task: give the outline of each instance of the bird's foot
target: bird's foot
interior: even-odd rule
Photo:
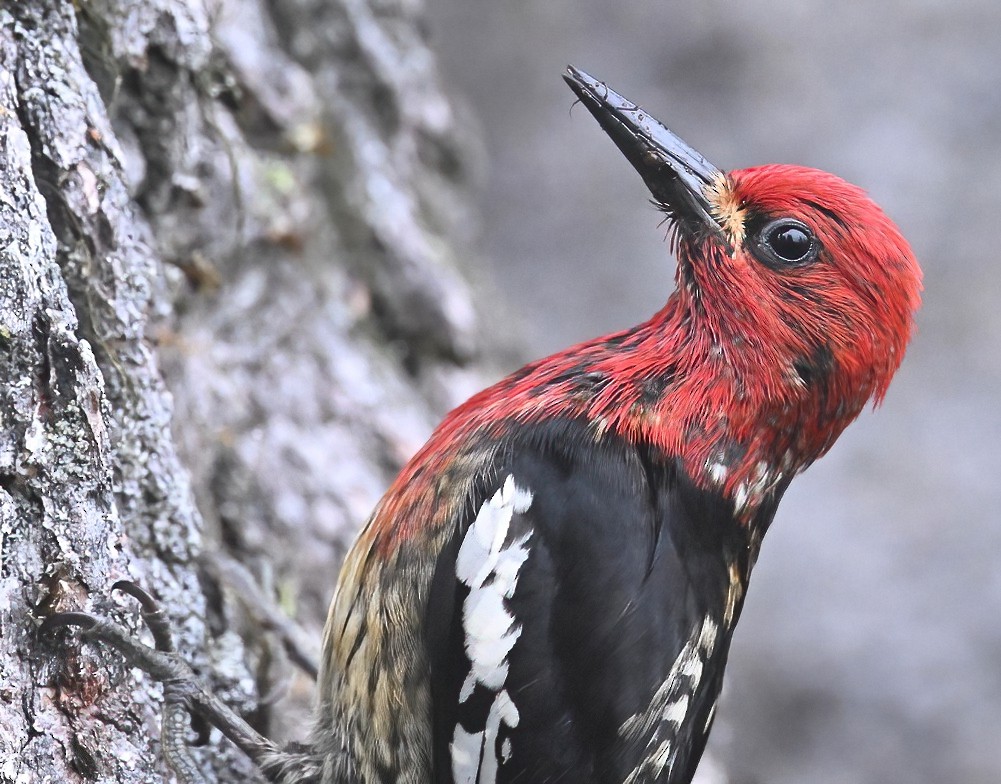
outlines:
[[[124,655],[129,664],[139,668],[164,684],[164,705],[161,727],[161,742],[164,759],[182,784],[201,784],[204,780],[189,751],[185,737],[189,715],[215,726],[260,766],[279,753],[279,748],[259,733],[211,692],[176,651],[168,622],[161,606],[150,594],[131,582],[119,581],[111,588],[133,596],[140,604],[143,621],[152,635],[155,647],[146,645],[124,628],[112,621],[82,612],[66,612],[54,614],[46,618],[40,629],[43,634],[67,627],[77,628],[84,637],[110,645]]]

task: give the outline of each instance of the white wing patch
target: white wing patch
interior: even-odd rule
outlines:
[[[513,538],[509,537],[513,515],[525,513],[530,507],[533,497],[531,492],[518,486],[511,475],[502,486],[481,508],[462,541],[456,561],[456,577],[471,590],[463,605],[462,623],[465,635],[465,650],[472,666],[462,686],[459,697],[461,703],[469,699],[478,683],[496,694],[482,731],[469,733],[457,724],[451,745],[453,776],[456,784],[494,784],[499,765],[511,756],[510,741],[505,739],[499,760],[497,754],[497,740],[501,724],[514,729],[520,721],[518,710],[504,687],[509,671],[508,657],[521,633],[521,629],[507,605],[516,588],[520,571],[529,554],[527,544],[533,532],[529,531]]]
[[[688,717],[693,696],[697,693],[706,663],[714,651],[719,629],[717,623],[707,615],[699,627],[694,628],[662,685],[657,689],[645,711],[626,720],[618,732],[626,740],[645,743],[646,752],[641,760],[625,779],[623,784],[635,784],[640,781],[655,780],[668,768],[674,764],[678,752],[671,740]]]

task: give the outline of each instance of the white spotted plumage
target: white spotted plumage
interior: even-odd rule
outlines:
[[[646,709],[626,720],[618,732],[624,740],[645,744],[646,753],[624,780],[623,784],[630,784],[658,778],[664,770],[674,764],[678,750],[669,738],[664,738],[664,729],[673,736],[691,715],[692,697],[698,690],[706,664],[714,651],[720,627],[711,617],[706,616],[700,626],[695,627],[673,664],[665,680],[652,697]]]
[[[518,711],[505,687],[509,669],[508,657],[521,633],[521,626],[513,616],[508,603],[516,588],[521,568],[529,556],[528,543],[533,532],[512,533],[511,524],[515,514],[522,514],[530,508],[533,496],[529,490],[519,487],[512,476],[508,476],[501,488],[483,505],[463,538],[456,561],[456,578],[470,589],[462,608],[465,652],[470,662],[470,670],[460,690],[459,703],[466,702],[479,684],[495,694],[482,731],[468,732],[460,725],[456,725],[451,746],[453,777],[457,784],[492,784],[496,781],[498,768],[511,754],[510,741],[505,739],[499,759],[497,755],[497,741],[501,726],[516,728],[520,719]]]
[[[734,500],[735,510],[738,515],[744,514],[750,509],[754,509],[758,507],[767,493],[771,492],[782,479],[784,475],[782,471],[775,468],[762,459],[755,466],[753,475],[749,480],[739,483],[734,492]]]

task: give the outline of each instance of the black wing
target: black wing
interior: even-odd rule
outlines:
[[[520,782],[689,782],[702,751],[720,687],[729,639],[724,617],[729,578],[728,557],[741,546],[731,507],[718,496],[696,489],[669,459],[659,459],[615,439],[596,440],[591,430],[571,422],[510,438],[473,500],[469,516],[439,559],[428,605],[428,642],[432,677],[435,781],[452,784]]]

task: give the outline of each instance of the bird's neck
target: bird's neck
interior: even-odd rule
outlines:
[[[475,455],[498,447],[512,429],[566,419],[586,422],[596,442],[610,436],[656,450],[680,466],[695,485],[731,500],[735,519],[751,527],[760,510],[771,509],[792,477],[822,455],[863,406],[872,389],[852,381],[833,357],[811,354],[775,325],[755,324],[752,331],[740,322],[741,313],[713,313],[682,287],[653,318],[633,328],[581,344],[523,367],[453,410],[396,479],[390,497],[394,508],[432,502],[425,477],[448,466],[475,464]],[[392,531],[375,530],[387,551],[412,534],[413,526],[399,523]]]
[[[679,460],[688,475],[702,488],[720,491],[733,501],[736,518],[750,521],[763,502],[780,494],[791,478],[822,454],[861,408],[867,395],[859,393],[854,405],[844,405],[846,395],[835,396],[827,383],[835,374],[818,366],[832,361],[830,357],[801,357],[805,350],[768,331],[769,325],[756,325],[756,331],[734,322],[734,314],[712,314],[683,290],[675,293],[663,309],[648,321],[629,330],[581,344],[531,366],[501,385],[501,397],[517,405],[516,418],[525,421],[556,415],[582,417],[589,421],[597,438],[611,433],[632,442],[647,444]],[[838,410],[827,410],[830,399],[842,403]]]

